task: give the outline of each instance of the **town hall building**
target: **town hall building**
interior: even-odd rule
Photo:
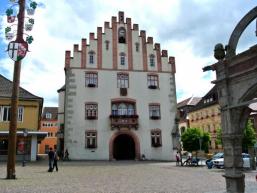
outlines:
[[[175,57],[168,57],[168,50],[161,50],[160,43],[153,43],[153,37],[146,37],[146,31],[140,30],[138,24],[132,24],[131,18],[125,18],[123,12],[119,12],[118,17],[112,17],[111,24],[105,21],[103,31],[101,26],[97,28],[97,34],[90,33],[89,42],[85,39],[82,39],[80,48],[75,43],[73,52],[66,51],[65,56],[65,86],[58,90],[59,96],[59,101],[58,118],[60,129],[58,136],[59,146],[64,152],[67,148],[70,160],[138,160],[143,158],[150,160],[174,160],[177,146],[175,142],[177,137],[175,133],[177,129],[176,117],[177,113],[177,107],[175,81]]]

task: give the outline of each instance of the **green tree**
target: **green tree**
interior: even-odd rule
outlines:
[[[208,146],[210,139],[210,135],[208,132],[204,132],[202,131],[198,128],[189,128],[182,134],[181,139],[181,140],[183,144],[183,149],[190,152],[195,151],[201,150],[200,149],[200,138],[201,140],[201,149],[207,151],[208,151]]]
[[[248,119],[247,124],[243,132],[243,137],[242,144],[243,150],[244,150],[248,151],[246,150],[250,147],[253,147],[256,142],[256,135],[255,130],[253,126],[253,124],[251,120],[249,120]]]
[[[218,129],[217,127],[216,134],[216,144],[221,145],[222,145],[222,134],[220,126]]]

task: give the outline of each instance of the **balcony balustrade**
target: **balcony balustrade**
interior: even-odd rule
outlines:
[[[133,128],[137,130],[138,126],[138,115],[110,115],[111,129],[115,129],[115,128],[119,129],[122,128],[126,128],[130,129]]]

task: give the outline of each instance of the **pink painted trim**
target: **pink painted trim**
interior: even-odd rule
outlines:
[[[97,68],[100,69],[102,68],[102,27],[98,27],[97,30]]]
[[[113,56],[113,69],[117,69],[117,26],[116,17],[112,17],[112,40]]]
[[[160,44],[159,43],[155,43],[155,47],[157,58],[157,66],[158,72],[161,72],[162,70],[161,53],[160,50]]]
[[[87,55],[87,39],[82,39],[81,42],[82,47],[81,54],[81,68],[86,68],[86,63],[87,59],[86,61]]]
[[[65,54],[65,68],[69,68],[70,66],[71,52],[72,51],[66,51]]]
[[[175,58],[176,57],[169,57],[169,64],[171,64],[171,73],[175,74],[176,72]]]
[[[140,152],[140,143],[138,138],[136,134],[131,131],[127,130],[120,130],[113,134],[111,138],[110,137],[109,146],[109,159],[110,161],[114,160],[113,153],[113,144],[115,139],[120,135],[125,134],[129,136],[134,140],[135,146],[135,156],[136,160],[140,160],[141,155]]]
[[[142,44],[142,49],[143,55],[142,53],[143,59],[143,70],[147,71],[148,69],[147,55],[146,40],[146,32],[142,30],[141,29],[140,34],[142,41],[141,46]]]
[[[132,35],[131,24],[131,20],[130,18],[126,18],[127,28],[127,34],[128,50],[128,70],[133,70],[133,61],[132,46]]]
[[[94,40],[95,39],[94,34],[95,33],[90,33],[89,36],[90,36],[90,40]]]
[[[74,52],[78,52],[79,50],[79,45],[78,44],[74,44],[73,48]]]

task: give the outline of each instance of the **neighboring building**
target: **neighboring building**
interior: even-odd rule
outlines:
[[[189,111],[193,109],[201,99],[200,97],[190,97],[178,103],[177,106],[178,111],[179,115],[179,131],[181,136],[184,132],[185,132],[187,128],[190,128],[189,122],[189,118],[188,115]]]
[[[38,131],[40,126],[40,120],[43,102],[43,98],[38,97],[32,94],[24,89],[20,87],[19,92],[18,112],[17,137],[17,153],[16,160],[22,160],[25,153],[25,159],[28,160],[35,161],[37,153],[37,146],[40,141],[47,135],[47,133]],[[7,160],[8,146],[8,140],[10,117],[10,112],[12,89],[12,82],[1,75],[0,76],[0,160]]]
[[[90,40],[88,45],[86,39],[82,39],[81,51],[79,50],[78,45],[74,45],[73,57],[70,56],[70,51],[66,51],[65,60],[65,89],[59,89],[60,119],[59,123],[60,127],[64,122],[64,150],[68,148],[70,158],[74,160],[99,160],[140,159],[143,153],[146,159],[155,160],[170,160],[175,158],[175,149],[177,144],[174,144],[176,126],[175,122],[177,107],[175,81],[175,61],[174,57],[168,57],[167,50],[161,50],[159,43],[153,43],[153,37],[146,37],[145,31],[140,31],[137,24],[132,25],[130,17],[125,19],[123,12],[119,12],[118,21],[116,17],[112,17],[112,27],[109,22],[105,22],[103,34],[101,26],[97,28],[97,35],[95,38],[94,33],[90,33]]]
[[[220,107],[218,103],[218,95],[217,90],[215,85],[199,102],[188,114],[190,127],[193,128],[199,128],[206,132],[209,132],[211,136],[211,140],[210,145],[209,147],[210,151],[215,151],[218,147],[216,143],[216,138],[217,134],[216,133],[217,129],[221,127]]]
[[[39,154],[46,154],[48,153],[50,148],[56,149],[57,147],[57,140],[58,122],[58,107],[44,107],[41,122],[41,126],[40,131],[48,132],[48,134],[46,138],[40,143],[39,148]]]

